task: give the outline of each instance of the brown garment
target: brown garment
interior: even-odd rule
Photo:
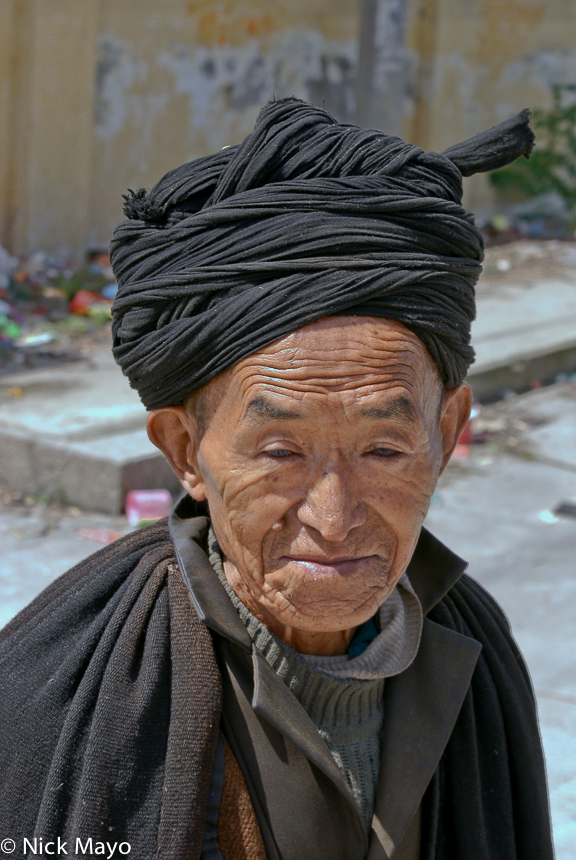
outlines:
[[[224,860],[266,860],[266,854],[261,834],[245,780],[227,741],[224,739],[225,755],[224,781],[218,823],[218,843]]]

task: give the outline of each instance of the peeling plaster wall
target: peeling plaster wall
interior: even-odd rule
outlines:
[[[551,102],[550,88],[553,83],[576,83],[576,2],[570,0],[429,0],[409,0],[411,16],[407,49],[416,52],[421,59],[422,71],[418,85],[420,101],[409,102],[405,115],[404,134],[426,148],[441,150],[506,118],[525,107],[547,107]],[[497,210],[500,204],[485,176],[475,176],[465,181],[465,203],[481,217]],[[427,103],[422,105],[422,93]]]
[[[549,104],[551,83],[576,81],[576,0],[241,0],[0,0],[0,242],[16,252],[41,248],[82,253],[88,243],[107,243],[113,226],[121,219],[121,195],[126,188],[151,187],[168,169],[242,139],[250,131],[261,105],[273,96],[296,95],[323,106],[343,121],[360,120],[400,134],[425,148],[440,150],[493,124],[525,106],[542,107]],[[497,203],[485,177],[473,177],[465,183],[467,204],[480,214],[492,211]],[[362,12],[373,8],[373,28],[364,26],[363,39],[373,39],[373,61],[367,62],[366,42],[359,51]],[[362,66],[374,82],[374,97],[364,105]]]
[[[95,149],[92,207],[94,217],[88,240],[105,243],[113,226],[121,219],[120,194],[128,187],[149,187],[168,169],[241,140],[251,131],[260,107],[273,96],[295,95],[323,106],[343,120],[353,121],[355,113],[355,84],[358,47],[359,3],[340,0],[286,0],[282,2],[172,2],[162,5],[169,13],[159,15],[157,2],[125,0],[121,3],[104,0],[100,24],[96,78]]]
[[[251,129],[261,105],[273,96],[296,95],[327,108],[342,120],[354,120],[360,0],[196,0],[0,0],[0,242],[17,252],[40,248],[81,254],[88,244],[107,244],[113,227],[122,219],[121,198],[127,187],[151,187],[168,169],[242,139]]]

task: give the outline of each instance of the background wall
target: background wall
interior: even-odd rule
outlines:
[[[382,127],[426,148],[441,149],[505,118],[525,106],[548,105],[551,82],[576,83],[576,4],[571,0],[271,0],[31,0],[0,0],[0,241],[14,253],[39,249],[81,254],[89,244],[107,244],[112,228],[122,218],[120,194],[128,187],[150,186],[169,168],[242,139],[252,127],[260,106],[272,96],[295,95],[325,107],[341,120]],[[494,206],[493,194],[482,177],[467,181],[467,203],[481,213]]]
[[[441,150],[504,119],[525,107],[549,107],[551,100],[550,86],[555,83],[576,83],[576,3],[571,0],[422,0],[420,4],[410,3],[410,19],[407,38],[407,55],[414,82],[407,90],[405,135],[425,148]],[[478,215],[494,208],[494,192],[483,175],[466,180],[465,201]]]

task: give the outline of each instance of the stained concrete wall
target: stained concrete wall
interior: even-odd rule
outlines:
[[[150,186],[169,168],[239,140],[250,131],[260,106],[272,96],[296,95],[325,107],[340,119],[376,125],[428,148],[441,149],[494,123],[525,106],[547,105],[550,82],[576,82],[576,4],[571,0],[272,0],[31,0],[0,0],[0,242],[16,252],[41,248],[79,253],[90,243],[106,243],[121,214],[121,193],[128,187]],[[494,205],[492,193],[483,177],[467,181],[467,203],[478,210]]]
[[[576,3],[572,0],[424,0],[409,3],[410,14],[406,44],[408,63],[412,77],[407,89],[404,134],[427,149],[441,150],[503,120],[524,107],[548,107],[551,102],[551,85],[555,83],[576,83]],[[497,202],[485,176],[477,176],[465,181],[465,202],[478,214],[492,210]]]
[[[242,139],[252,128],[259,109],[270,98],[293,94],[325,106],[343,119],[353,120],[355,104],[354,85],[358,46],[359,6],[355,0],[245,0],[241,3],[224,0],[55,0],[0,0],[0,242],[17,252],[41,248],[81,253],[88,243],[108,243],[111,228],[121,219],[121,194],[128,187],[151,186],[167,169]]]

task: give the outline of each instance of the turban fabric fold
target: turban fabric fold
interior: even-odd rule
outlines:
[[[310,322],[332,315],[367,315],[396,320],[409,328],[423,341],[448,389],[463,381],[475,355],[470,345],[470,327],[475,314],[474,287],[481,270],[484,242],[471,214],[462,207],[462,176],[494,169],[532,151],[529,110],[441,154],[425,151],[396,137],[336,122],[329,114],[294,98],[269,103],[261,112],[253,131],[243,142],[168,172],[149,193],[142,189],[126,197],[125,212],[129,218],[114,231],[110,254],[119,289],[113,307],[114,356],[148,409],[180,404],[192,393],[243,358]]]

